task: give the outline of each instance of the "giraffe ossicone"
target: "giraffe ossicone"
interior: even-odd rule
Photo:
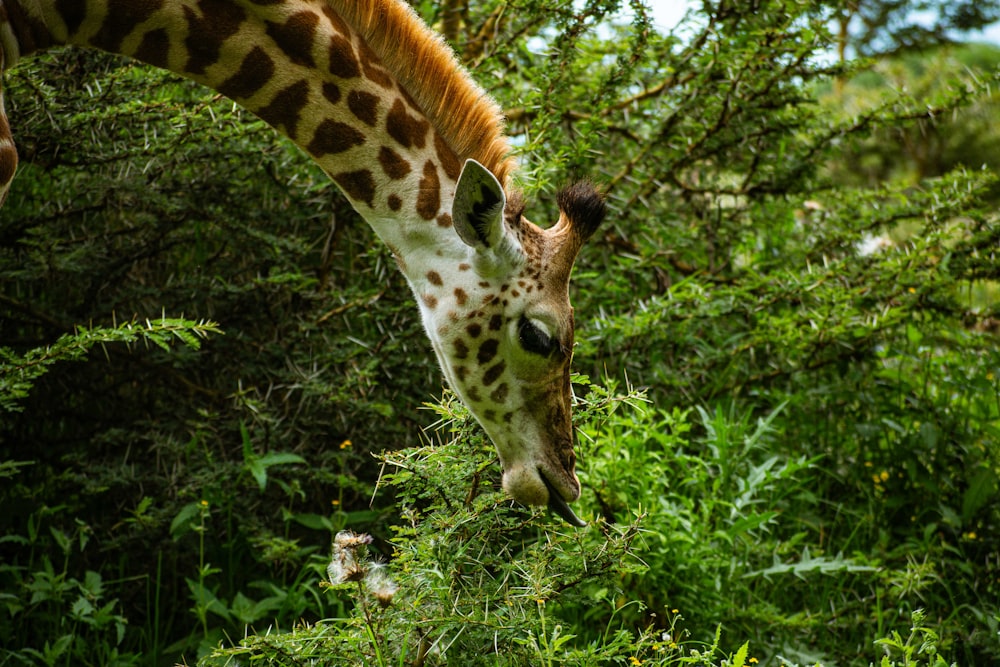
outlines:
[[[605,215],[604,198],[589,183],[578,183],[558,193],[559,220],[544,230],[523,217],[523,199],[507,185],[515,167],[498,106],[458,65],[452,53],[403,0],[0,0],[0,72],[14,66],[21,57],[56,44],[74,44],[123,54],[191,78],[233,99],[295,142],[323,168],[392,251],[417,300],[425,329],[446,378],[495,444],[501,464],[503,489],[517,502],[546,506],[574,525],[585,525],[568,506],[581,495],[575,468],[570,371],[575,326],[568,291],[571,269],[582,244],[593,234]],[[0,92],[0,205],[12,181],[18,160]]]

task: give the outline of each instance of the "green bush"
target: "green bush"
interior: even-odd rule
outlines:
[[[395,492],[403,519],[387,542],[345,531],[336,535],[328,570],[302,585],[339,600],[348,612],[285,632],[259,632],[213,652],[200,665],[264,664],[451,665],[751,665],[759,663],[754,642],[745,642],[731,653],[722,648],[731,635],[747,636],[750,621],[769,620],[768,633],[817,632],[822,623],[795,618],[795,608],[769,607],[761,602],[735,608],[739,600],[781,599],[780,590],[817,586],[832,594],[848,575],[871,578],[876,569],[842,556],[810,555],[809,547],[768,537],[787,521],[784,509],[806,493],[808,461],[787,462],[765,453],[773,419],[750,424],[720,413],[700,415],[707,435],[693,443],[685,414],[660,415],[642,404],[642,394],[591,387],[577,416],[583,435],[598,429],[606,438],[585,440],[580,452],[605,489],[583,508],[591,526],[578,530],[559,526],[558,519],[514,505],[499,492],[492,451],[465,410],[452,401],[435,407],[442,420],[439,444],[383,455],[382,486]],[[905,638],[896,630],[863,652],[886,665],[940,665],[939,638],[922,611],[913,611],[911,634]],[[712,452],[707,460],[689,454],[696,447]],[[703,638],[695,629],[713,627]]]

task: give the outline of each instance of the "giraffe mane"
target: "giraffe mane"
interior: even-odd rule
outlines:
[[[511,174],[516,168],[510,145],[504,133],[504,118],[499,105],[470,77],[441,37],[428,28],[408,4],[392,0],[328,0],[338,13],[358,31],[368,45],[420,106],[422,111],[463,163],[469,157],[479,162],[492,172],[506,189]]]

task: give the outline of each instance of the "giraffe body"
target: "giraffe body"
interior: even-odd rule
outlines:
[[[72,44],[123,54],[181,74],[225,94],[290,138],[322,167],[391,250],[416,296],[425,328],[448,382],[484,427],[498,449],[507,493],[526,504],[548,504],[572,523],[580,523],[566,504],[580,496],[574,460],[569,368],[573,339],[573,317],[568,296],[569,276],[576,253],[604,217],[603,199],[588,185],[576,185],[560,194],[560,220],[546,231],[523,219],[520,196],[506,192],[513,165],[497,106],[456,63],[452,54],[402,0],[0,0],[0,70],[12,67],[21,57],[53,45]],[[0,204],[8,189],[18,160],[0,96]]]

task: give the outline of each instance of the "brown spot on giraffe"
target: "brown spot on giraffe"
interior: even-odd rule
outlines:
[[[107,11],[104,21],[91,41],[96,46],[112,52],[121,53],[123,40],[129,35],[141,24],[162,8],[164,0],[107,0]],[[71,33],[76,31],[82,18],[74,12],[67,22],[68,28],[70,22],[76,23]],[[238,10],[241,15],[243,10]]]
[[[377,121],[379,100],[378,97],[370,93],[362,91],[352,91],[348,94],[347,103],[349,109],[356,117],[367,125],[374,127]]]
[[[422,118],[408,115],[403,101],[397,98],[386,117],[386,129],[389,135],[404,147],[409,148],[413,147],[424,148],[426,141],[426,135],[429,128],[429,122]]]
[[[494,383],[502,375],[505,370],[505,363],[502,359],[493,366],[487,369],[483,376],[483,384],[488,387]]]
[[[320,157],[329,154],[341,153],[365,142],[365,136],[359,131],[350,125],[329,119],[325,119],[316,129],[314,136],[307,149],[313,156]]]
[[[187,74],[204,75],[208,66],[218,62],[222,43],[237,32],[245,20],[245,14],[242,8],[228,0],[198,0],[197,5],[200,12],[200,16],[189,6],[182,7],[188,24],[188,34],[184,41],[188,57],[187,63],[184,69]],[[116,1],[131,3],[131,0],[118,0]],[[155,0],[143,0],[143,2],[150,2]]]
[[[66,25],[69,37],[74,35],[78,30],[86,16],[86,4],[77,0],[56,0],[55,6],[57,12]]]
[[[492,360],[497,354],[499,347],[499,341],[495,339],[487,339],[480,346],[477,353],[477,361],[482,365],[484,365]]]
[[[391,193],[387,199],[387,204],[391,211],[398,211],[402,206],[402,201],[399,196]]]
[[[423,175],[419,184],[416,206],[416,210],[419,216],[427,221],[435,218],[440,207],[440,183],[435,164],[429,160],[424,164]]]
[[[365,202],[372,208],[376,189],[374,178],[368,169],[339,173],[332,176],[333,180],[344,190],[346,194],[356,200]]]
[[[389,147],[383,146],[380,150],[378,158],[379,162],[387,176],[394,180],[399,179],[405,176],[411,171],[411,164],[398,153]]]
[[[452,180],[457,180],[461,173],[461,162],[455,153],[439,134],[434,132],[434,143],[437,156],[446,175]]]
[[[274,41],[280,50],[286,54],[293,62],[304,67],[315,68],[315,61],[313,53],[314,40],[320,17],[312,11],[305,10],[293,14],[283,23],[266,22],[266,32]]]
[[[437,216],[436,220],[439,227],[446,228],[453,226],[453,221],[452,216],[448,213],[442,213]]]
[[[413,110],[417,111],[423,115],[420,105],[416,101],[405,87],[401,84],[397,83],[396,89],[407,103]]]
[[[443,281],[439,273],[435,271],[429,271],[426,275],[427,280],[432,284],[436,286],[443,286]]]
[[[167,68],[168,64],[170,45],[170,40],[168,32],[162,28],[149,31],[145,34],[136,50],[132,55],[134,58],[160,68]]]
[[[469,353],[469,348],[463,340],[459,339],[454,342],[453,346],[455,351],[456,358],[464,360],[468,357]]]
[[[509,388],[507,383],[501,383],[490,395],[491,400],[497,403],[504,403],[509,393]]]
[[[455,369],[455,373],[457,378],[461,383],[465,382],[469,374],[469,370],[464,366],[457,366]]]
[[[350,28],[336,12],[329,5],[324,3],[322,10],[324,14],[331,23],[335,31],[345,36],[350,34]],[[286,1],[284,0],[270,0],[269,1],[278,3]]]
[[[244,58],[240,66],[239,70],[219,85],[218,91],[234,100],[246,100],[256,93],[273,76],[275,68],[273,59],[259,46],[255,46]]]
[[[259,109],[255,113],[263,120],[274,127],[283,126],[287,135],[294,140],[296,135],[301,113],[308,103],[309,93],[309,83],[305,80],[300,80],[277,92],[269,104]]]
[[[339,87],[335,84],[331,82],[324,82],[322,86],[322,93],[324,97],[330,104],[334,105],[338,104],[341,98],[341,93]]]
[[[358,46],[361,66],[367,79],[386,89],[393,88],[393,79],[382,67],[377,57],[367,44],[362,41]]]
[[[503,319],[500,314],[496,314],[491,317],[488,327],[492,331],[498,331],[502,328]]]
[[[436,308],[437,304],[437,299],[433,295],[427,294],[423,294],[421,297],[422,300],[428,308],[432,309]]]
[[[469,400],[474,403],[480,403],[482,400],[477,387],[474,385],[470,385],[465,387],[466,394]]]
[[[471,265],[467,263],[463,262],[458,265],[458,270],[463,272],[471,269]]]
[[[333,35],[330,39],[330,44],[328,49],[329,57],[329,71],[334,75],[343,79],[352,79],[360,76],[361,72],[351,43],[346,39],[339,35]]]
[[[478,338],[482,331],[481,325],[477,323],[472,323],[466,326],[466,330],[471,338]]]
[[[459,288],[455,288],[454,293],[455,298],[457,306],[464,306],[467,301],[468,297],[467,293],[463,289]]]

